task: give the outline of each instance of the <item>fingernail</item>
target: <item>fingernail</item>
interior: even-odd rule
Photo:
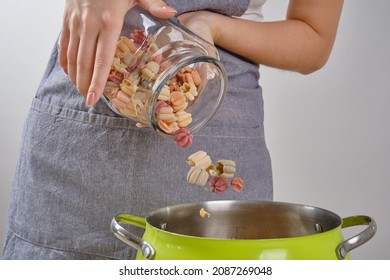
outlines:
[[[176,14],[177,12],[175,9],[169,6],[164,5],[160,7],[162,8],[161,9],[165,11],[166,12]]]
[[[86,105],[89,107],[91,107],[96,103],[97,99],[96,101],[96,96],[95,92],[88,92],[86,100]]]

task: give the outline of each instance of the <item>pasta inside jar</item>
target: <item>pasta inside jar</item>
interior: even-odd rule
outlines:
[[[214,46],[210,44],[175,22],[157,19],[138,8],[138,14],[132,15],[137,19],[133,25],[125,27],[117,42],[115,54],[102,98],[114,112],[124,117],[132,119],[138,123],[138,127],[152,127],[161,135],[174,137],[179,130],[182,136],[191,134],[206,124],[217,111],[222,102],[226,92],[227,77],[219,61],[219,56]],[[188,145],[190,141],[181,139],[180,145]]]

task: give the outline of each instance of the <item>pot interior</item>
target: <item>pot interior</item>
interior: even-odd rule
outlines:
[[[298,237],[316,234],[334,229],[341,225],[342,219],[337,215],[329,211],[319,208],[308,206],[281,202],[267,201],[207,201],[209,202],[193,203],[170,206],[156,210],[150,213],[146,219],[147,223],[152,226],[166,232],[196,237],[223,239],[268,239]],[[202,218],[199,212],[203,207],[211,216]]]

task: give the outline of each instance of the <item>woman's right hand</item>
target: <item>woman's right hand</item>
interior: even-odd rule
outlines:
[[[213,21],[216,17],[215,13],[208,11],[197,11],[195,12],[190,12],[184,13],[178,16],[179,22],[188,29],[212,44],[214,44],[214,37],[216,32],[213,29]]]
[[[59,41],[59,62],[65,72],[81,94],[86,98],[86,106],[93,106],[101,97],[110,70],[116,47],[116,43],[120,34],[122,28],[125,15],[131,8],[137,5],[148,11],[153,15],[160,18],[171,18],[177,13],[172,7],[168,6],[161,0],[117,0],[113,1],[101,0],[66,0],[64,12],[62,29]]]

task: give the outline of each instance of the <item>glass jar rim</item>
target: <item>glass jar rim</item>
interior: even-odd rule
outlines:
[[[197,124],[191,130],[191,134],[197,131],[207,123],[216,113],[220,107],[226,95],[227,80],[227,76],[223,66],[219,59],[211,56],[206,55],[198,56],[194,54],[190,55],[186,54],[185,59],[179,63],[176,64],[171,68],[163,72],[156,81],[152,89],[153,95],[152,106],[150,106],[150,110],[149,114],[152,126],[154,130],[163,136],[169,137],[173,137],[174,135],[166,132],[160,128],[158,123],[155,117],[155,107],[158,100],[158,96],[166,82],[175,75],[179,71],[183,68],[190,65],[197,63],[209,63],[215,66],[217,70],[222,77],[221,81],[221,85],[222,89],[219,95],[219,98],[211,113],[207,117]]]

